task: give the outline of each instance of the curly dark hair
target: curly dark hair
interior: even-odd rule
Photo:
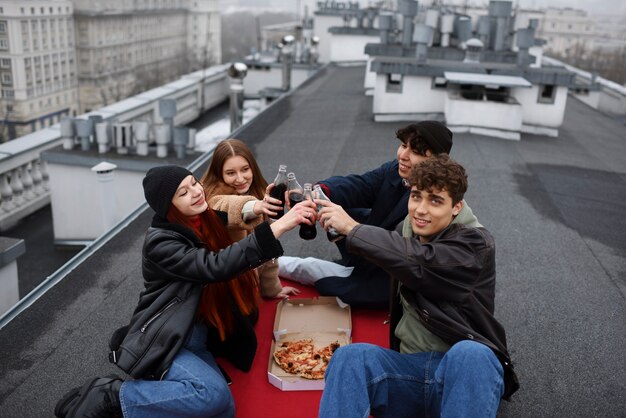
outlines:
[[[396,131],[396,137],[402,142],[410,147],[415,152],[422,156],[426,156],[427,151],[430,150],[430,146],[422,137],[418,128],[416,124],[411,124]]]
[[[446,154],[437,154],[418,164],[414,167],[408,180],[411,185],[416,187],[420,191],[424,190],[430,192],[434,190],[446,190],[450,196],[454,205],[463,199],[465,193],[468,187],[468,181],[466,171],[459,163],[452,159]]]

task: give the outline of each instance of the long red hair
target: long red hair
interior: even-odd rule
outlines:
[[[214,326],[218,331],[222,341],[234,332],[235,318],[233,307],[233,302],[242,314],[248,315],[258,309],[258,279],[255,270],[250,270],[230,280],[210,283],[204,287],[198,311],[199,316],[208,324]],[[191,218],[182,214],[175,206],[171,205],[167,215],[167,220],[172,223],[180,224],[189,228],[196,234],[205,245],[208,250],[216,252],[232,244],[232,241],[225,226],[215,212],[209,208],[197,218]]]

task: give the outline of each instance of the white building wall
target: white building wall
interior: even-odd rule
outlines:
[[[428,113],[439,113],[443,112],[444,106],[444,102],[447,92],[445,89],[431,89],[432,77],[404,76],[402,83],[402,93],[387,92],[387,75],[383,74],[376,74],[376,81],[374,93],[373,108],[374,114],[405,114]]]
[[[496,102],[492,101],[474,101],[446,95],[445,105],[445,112],[446,122],[448,126],[479,127],[479,128],[517,132],[521,131],[523,112],[522,107],[518,104]]]
[[[270,67],[269,70],[258,69],[250,68],[246,76],[243,81],[244,87],[244,95],[257,95],[259,91],[265,88],[280,88],[282,85],[282,69],[279,67]],[[291,88],[294,89],[304,82],[309,76],[309,70],[307,69],[293,68],[291,76]]]
[[[530,88],[516,88],[511,90],[511,95],[521,104],[523,113],[523,124],[544,127],[557,128],[561,126],[563,122],[568,89],[566,86],[557,86],[555,96],[554,103],[538,103],[539,91],[539,86],[534,86]]]
[[[62,165],[48,162],[48,168],[50,176],[51,200],[53,211],[53,225],[56,242],[71,241],[91,241],[105,232],[102,209],[108,205],[102,205],[101,186],[96,173],[92,172],[89,167]],[[115,201],[115,221],[118,222],[145,201],[142,190],[142,182],[145,172],[126,172],[118,169],[114,173],[114,195],[109,197]],[[54,208],[64,208],[56,213]]]
[[[331,45],[330,52],[330,62],[355,61],[366,61],[368,57],[364,52],[365,46],[369,43],[377,42],[380,38],[376,36],[356,35],[338,34],[331,34],[330,41]]]
[[[333,16],[315,15],[314,20],[314,26],[313,35],[319,37],[320,41],[318,46],[319,58],[318,57],[319,62],[326,63],[330,61],[331,47],[331,35],[328,31],[329,28],[337,26],[343,26],[343,21],[341,17],[337,16]]]

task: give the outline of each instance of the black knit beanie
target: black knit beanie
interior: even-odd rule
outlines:
[[[193,174],[185,168],[174,165],[165,165],[151,168],[147,173],[143,180],[144,195],[146,200],[152,209],[159,215],[164,218],[166,217],[173,197],[181,182],[188,176]]]
[[[430,120],[418,122],[416,125],[418,130],[422,137],[434,154],[444,153],[449,154],[452,147],[452,140],[453,134],[445,125],[437,121]]]

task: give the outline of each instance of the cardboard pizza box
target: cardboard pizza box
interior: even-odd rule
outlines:
[[[323,347],[335,341],[339,342],[342,346],[350,343],[352,326],[350,306],[342,303],[334,297],[320,297],[316,298],[292,298],[281,301],[277,306],[274,325],[274,341],[270,350],[268,369],[268,381],[279,389],[285,391],[316,390],[324,390],[324,379],[313,380],[302,378],[286,372],[276,364],[273,354],[280,342],[308,338],[312,338],[316,347]]]

